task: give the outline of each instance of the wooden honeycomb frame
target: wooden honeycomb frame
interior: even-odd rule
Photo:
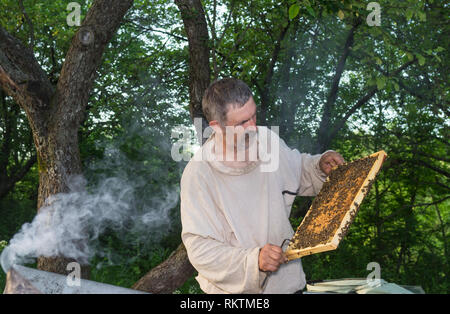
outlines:
[[[300,258],[304,256],[336,249],[347,231],[355,216],[361,203],[367,194],[371,184],[374,180],[382,165],[387,155],[383,150],[378,152],[366,157],[366,158],[373,157],[377,157],[371,168],[355,196],[333,236],[325,243],[321,243],[314,246],[298,249],[295,244],[294,240],[295,236],[303,229],[308,227],[304,224],[308,215],[311,215],[312,209],[312,205],[302,221],[292,239],[285,253],[286,257],[289,261]]]

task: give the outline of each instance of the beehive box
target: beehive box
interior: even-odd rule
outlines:
[[[327,179],[318,195],[314,199],[309,210],[299,226],[290,242],[285,254],[288,260],[293,260],[307,255],[336,249],[340,242],[347,232],[357,213],[360,205],[369,190],[387,155],[384,151],[380,151],[371,155],[361,159],[341,165],[332,171]]]

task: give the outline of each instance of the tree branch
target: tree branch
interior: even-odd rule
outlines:
[[[1,178],[5,180],[5,181],[0,184],[0,199],[4,197],[13,189],[17,182],[18,182],[23,179],[23,178],[28,172],[32,166],[36,163],[37,159],[35,154],[33,154],[27,161],[23,167],[21,167],[19,171],[10,175],[5,178]]]
[[[181,286],[194,272],[195,270],[189,261],[186,250],[183,244],[180,244],[178,248],[174,251],[171,254],[166,260],[151,270],[134,284],[131,288],[138,290],[154,293],[164,294],[171,293],[177,288]]]
[[[229,50],[226,55],[225,55],[218,50],[216,48],[216,53],[220,56],[222,57],[220,64],[217,68],[217,75],[221,73],[227,62],[229,58],[234,52],[238,50],[241,43],[245,36],[244,36],[252,24],[253,23],[253,19],[249,21],[246,27],[243,31],[239,33],[238,37],[235,42],[230,52]],[[220,40],[219,39],[219,43],[217,46],[220,44],[225,34],[226,30],[225,28],[224,31]]]
[[[48,107],[54,91],[54,89],[47,76],[38,63],[31,49],[23,44],[0,26],[0,85],[4,91],[16,101],[24,110],[31,121],[45,118],[45,111]],[[37,132],[40,126],[31,124],[32,129]]]
[[[199,117],[203,117],[201,102],[204,92],[209,85],[210,77],[209,59],[208,36],[207,26],[202,4],[200,0],[174,0],[180,11],[188,38],[189,43],[190,67],[190,108],[191,118]],[[170,255],[168,259],[149,271],[149,272],[133,285],[134,289],[142,290],[157,293],[170,293],[180,286],[193,274],[195,270],[189,261],[186,250],[182,242],[175,251]],[[203,128],[207,125],[206,119],[203,118]],[[204,130],[197,130],[198,133]]]
[[[158,30],[148,26],[143,26],[139,24],[132,20],[128,19],[124,19],[125,22],[129,23],[143,31],[154,32],[164,34],[172,37],[178,40],[185,41],[189,40],[185,37],[180,36],[172,33],[161,30]]]
[[[21,10],[28,25],[30,38],[30,47],[33,51],[34,47],[34,40],[35,42],[34,33],[34,28],[33,24],[26,11],[23,4],[23,0],[20,0],[18,1],[20,9]]]
[[[413,163],[423,166],[436,172],[447,177],[448,178],[450,178],[450,173],[443,169],[441,169],[430,164],[422,160],[418,159],[419,160],[414,160]]]
[[[354,37],[356,30],[361,24],[361,19],[358,19],[347,34],[346,41],[344,47],[343,52],[336,66],[335,72],[327,98],[326,103],[325,101],[322,117],[317,135],[318,135],[316,149],[315,149],[317,153],[323,151],[330,141],[329,139],[331,136],[329,135],[332,117],[332,109],[336,101],[340,82],[345,65],[354,43]]]
[[[230,19],[232,15],[234,7],[234,2],[232,2],[224,26],[222,33],[219,39],[217,39],[216,26],[215,28],[216,21],[216,17],[217,3],[218,2],[214,1],[214,10],[213,21],[211,22],[206,10],[205,13],[208,22],[211,26],[212,42],[211,53],[212,51],[213,73],[213,80],[217,79],[224,65],[224,61],[225,57],[217,50],[223,40],[226,32],[230,25]],[[221,55],[223,57],[219,67],[217,60],[217,55]]]
[[[430,103],[438,108],[448,117],[450,116],[450,112],[448,109],[448,102],[444,105],[438,102],[435,97],[427,97],[424,92],[419,91],[419,88],[415,87],[410,87],[405,84],[401,78],[397,76],[397,81],[399,86],[408,93],[413,96],[423,101]],[[385,76],[389,77],[394,77],[394,75],[390,75],[388,71],[383,70],[381,66],[375,63],[369,64],[372,66]],[[428,86],[429,90],[432,90],[432,86]],[[424,76],[427,77],[427,73],[424,73]]]
[[[189,106],[190,110],[190,115],[192,120],[196,117],[202,118],[202,130],[196,130],[201,133],[207,126],[207,122],[204,116],[202,108],[202,100],[203,94],[210,82],[209,50],[208,43],[209,41],[207,25],[203,6],[200,0],[174,0],[180,11],[186,33],[188,38],[189,54],[189,77],[190,75],[189,86],[190,102]]]
[[[432,155],[427,153],[425,153],[421,151],[416,151],[415,153],[418,155],[429,158],[450,163],[450,159],[445,157]]]
[[[271,58],[266,71],[262,85],[257,84],[257,87],[260,93],[261,101],[261,106],[259,112],[259,122],[264,126],[267,122],[267,110],[269,105],[270,99],[270,86],[272,82],[275,66],[278,61],[279,56],[281,49],[281,45],[285,37],[290,26],[290,19],[286,25],[281,30],[272,52]]]
[[[334,77],[333,78],[330,90],[325,105],[325,110],[329,111],[335,102],[337,98],[338,91],[341,78],[347,59],[353,46],[354,40],[354,35],[356,30],[361,23],[359,19],[358,21],[350,30],[347,36],[346,41],[343,52],[337,64]]]
[[[8,160],[10,155],[11,137],[12,126],[11,125],[11,119],[9,116],[8,108],[6,100],[6,96],[3,90],[0,88],[0,96],[2,103],[1,110],[2,110],[1,114],[4,118],[4,120],[3,137],[0,149],[1,154],[0,157],[0,173],[5,172],[6,174],[6,169],[8,164]]]
[[[56,95],[57,103],[51,115],[56,119],[59,117],[72,117],[77,128],[83,117],[83,113],[89,97],[89,93],[83,91],[90,91],[95,78],[96,71],[101,62],[102,55],[104,50],[117,30],[125,14],[132,4],[134,0],[98,0],[93,3],[86,16],[80,28],[73,38],[72,43],[66,55],[64,64],[58,82]]]
[[[326,147],[336,135],[350,117],[354,113],[371,99],[378,91],[377,87],[374,86],[368,90],[366,94],[362,97],[348,110],[344,116],[331,127],[331,131],[329,133],[329,137],[324,142]],[[405,69],[417,61],[417,59],[414,59],[406,63],[401,66],[389,75],[390,78],[397,75]]]
[[[447,196],[439,200],[430,202],[431,203],[421,203],[408,205],[404,205],[389,215],[383,218],[382,217],[381,224],[382,224],[387,221],[388,221],[397,216],[405,209],[425,206],[427,207],[432,205],[436,205],[441,203],[449,199],[450,199],[450,196]]]

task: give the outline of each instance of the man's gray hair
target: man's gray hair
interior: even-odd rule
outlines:
[[[252,96],[252,92],[246,83],[236,78],[224,78],[213,82],[206,90],[202,100],[202,109],[204,114],[208,121],[217,120],[222,126],[226,121],[226,116],[230,106],[234,108],[243,106]]]

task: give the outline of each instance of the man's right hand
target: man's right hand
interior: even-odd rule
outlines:
[[[269,272],[274,272],[278,270],[279,266],[287,261],[287,260],[283,252],[281,247],[274,245],[270,244],[266,244],[263,248],[260,249],[258,261],[260,270],[266,272],[271,271]]]

